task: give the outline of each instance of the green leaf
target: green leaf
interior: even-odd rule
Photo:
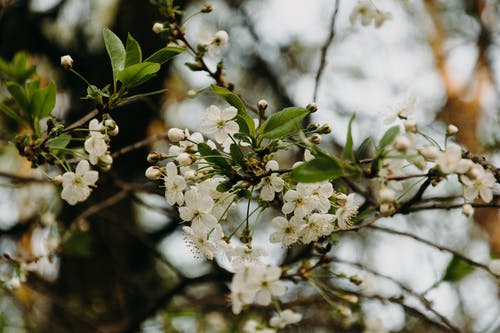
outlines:
[[[343,158],[347,160],[354,160],[353,149],[352,127],[352,124],[355,118],[355,115],[353,114],[350,119],[348,126],[347,138],[346,139],[346,144],[344,148],[343,154]]]
[[[372,143],[372,139],[371,137],[367,137],[361,144],[358,148],[355,155],[355,160],[357,161],[361,161],[359,160],[363,159],[369,148],[371,143]]]
[[[108,28],[103,28],[103,34],[104,40],[107,52],[111,61],[112,68],[114,81],[117,81],[116,75],[124,69],[125,59],[126,54],[124,46],[120,39]]]
[[[226,160],[220,153],[217,149],[212,149],[208,144],[204,143],[197,143],[198,151],[203,158],[208,162],[214,164],[214,165],[219,167],[224,171],[225,171],[230,169],[230,167]]]
[[[303,163],[297,167],[293,169],[292,168],[291,177],[293,181],[306,183],[317,182],[328,180],[331,180],[342,177],[344,175],[342,165],[335,159],[331,157],[327,156],[320,156],[308,161]]]
[[[378,150],[381,151],[385,148],[392,143],[397,136],[399,134],[400,130],[399,126],[396,125],[388,129],[385,133],[381,139],[379,143]]]
[[[126,68],[130,66],[141,62],[142,60],[142,52],[139,44],[129,33],[127,37],[127,39],[125,51],[126,53],[125,58],[125,62],[124,67]]]
[[[453,256],[448,265],[445,272],[443,277],[443,281],[456,282],[460,280],[469,274],[474,270],[474,266],[464,260],[457,257],[458,256]]]
[[[137,63],[139,64],[132,65],[124,69],[117,74],[117,79],[125,86],[131,88],[139,85],[147,81],[153,77],[161,68],[160,64],[156,63],[149,62]]]
[[[271,115],[262,125],[260,130],[264,138],[279,138],[285,135],[294,130],[299,129],[300,123],[309,113],[308,109],[297,107],[289,107]]]
[[[157,63],[162,64],[166,62],[178,54],[179,54],[185,51],[185,48],[171,47],[167,46],[157,51],[148,57],[145,61],[149,62],[153,62]]]
[[[230,145],[230,154],[233,161],[240,165],[244,166],[244,156],[239,147],[239,146],[233,143],[233,144]]]
[[[60,149],[64,148],[68,145],[71,140],[71,135],[67,134],[62,134],[58,136],[49,140],[48,139],[48,144],[51,149]]]
[[[62,252],[67,255],[74,256],[84,257],[92,255],[92,239],[89,233],[74,232],[64,244],[62,248]]]
[[[5,115],[9,117],[15,121],[20,125],[24,127],[26,127],[26,121],[21,118],[15,111],[6,105],[2,103],[0,103],[0,111],[2,111]]]
[[[255,124],[253,120],[249,115],[247,111],[246,107],[244,103],[239,96],[230,91],[226,88],[217,86],[215,85],[211,85],[211,90],[217,95],[222,98],[232,106],[238,110],[236,121],[238,124],[241,132],[246,134],[253,138],[255,137]]]
[[[9,92],[14,99],[17,105],[27,114],[29,113],[29,102],[26,96],[24,89],[18,84],[14,82],[7,82],[6,85]]]
[[[55,106],[56,100],[56,88],[54,82],[51,82],[46,88],[42,89],[36,89],[33,94],[31,98],[30,104],[30,108],[31,112],[34,116],[35,121],[43,118],[48,116],[51,112]]]

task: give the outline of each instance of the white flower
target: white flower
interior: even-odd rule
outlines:
[[[184,237],[187,245],[191,248],[195,258],[198,258],[200,252],[209,260],[212,260],[214,256],[216,250],[216,246],[215,242],[209,239],[207,230],[204,230],[203,226],[192,228],[186,226],[182,228],[185,234]],[[218,225],[219,229],[221,227]]]
[[[61,193],[61,198],[68,202],[70,205],[74,205],[78,202],[85,201],[89,196],[91,192],[90,186],[94,185],[98,179],[98,172],[90,169],[89,161],[85,160],[81,160],[77,166],[75,172],[67,172],[62,175],[62,183],[63,189]]]
[[[221,47],[229,43],[229,36],[227,32],[223,30],[220,31],[216,32],[210,42],[209,40],[207,54],[210,56],[215,56],[219,54],[220,54]]]
[[[439,156],[441,152],[440,151],[437,147],[428,145],[418,149],[418,153],[427,160],[430,161],[435,161]]]
[[[287,247],[297,242],[299,238],[299,234],[304,226],[302,219],[296,216],[294,216],[289,220],[281,216],[279,216],[272,219],[271,224],[277,230],[271,234],[269,238],[270,242],[275,243],[282,242],[285,247]]]
[[[284,283],[278,279],[281,277],[281,268],[276,266],[271,266],[257,265],[253,267],[252,273],[249,278],[252,284],[256,286],[257,290],[255,297],[255,301],[257,304],[265,306],[270,304],[273,296],[281,296],[285,293],[286,289]]]
[[[354,193],[352,193],[346,196],[344,195],[342,199],[345,200],[344,205],[339,207],[335,213],[336,219],[337,219],[337,223],[340,229],[345,229],[349,227],[352,223],[351,219],[357,214],[359,206]]]
[[[259,257],[267,255],[267,251],[263,248],[258,246],[249,246],[243,245],[245,246],[238,246],[228,251],[228,256],[231,257],[231,260],[236,263],[256,263]]]
[[[313,209],[320,213],[327,213],[331,206],[330,202],[330,198],[334,193],[333,187],[331,183],[327,182],[318,183],[310,184],[311,188],[311,195],[310,199],[313,204]]]
[[[108,148],[107,144],[105,140],[106,136],[100,131],[103,129],[102,125],[96,119],[92,119],[89,124],[89,132],[90,136],[85,140],[84,145],[85,150],[89,153],[89,160],[92,165],[96,165],[98,162],[100,157],[103,157],[106,153]]]
[[[275,192],[282,192],[284,184],[284,180],[280,177],[278,173],[272,173],[271,175],[266,177],[262,178],[261,182],[257,185],[256,189],[260,189],[260,198],[265,201],[272,201],[275,196]]]
[[[316,241],[321,237],[326,236],[332,233],[334,229],[333,224],[335,217],[330,214],[324,214],[314,213],[306,218],[306,223],[303,227],[300,234],[301,239],[302,243],[307,244],[311,242]]]
[[[215,136],[215,140],[219,143],[222,143],[228,136],[238,132],[239,128],[238,124],[233,120],[237,114],[237,109],[233,107],[228,107],[221,111],[218,107],[212,105],[207,108],[205,116],[201,124],[201,131],[206,134],[213,135]]]
[[[152,28],[153,32],[157,34],[162,33],[160,32],[164,31],[164,25],[161,23],[158,22],[154,23],[154,24]]]
[[[446,174],[455,173],[464,173],[468,171],[470,164],[466,159],[462,159],[462,150],[459,146],[454,144],[450,144],[444,152],[440,152],[436,160],[436,163],[439,167],[442,172]]]
[[[395,149],[399,152],[404,154],[412,147],[412,143],[410,139],[405,135],[398,135],[394,141],[393,145]]]
[[[493,195],[492,190],[496,184],[496,180],[493,174],[488,170],[484,170],[481,166],[477,165],[471,170],[475,170],[475,177],[470,177],[467,175],[461,175],[460,179],[465,186],[464,191],[464,198],[468,201],[472,201],[479,196],[484,202],[489,202],[493,199]]]
[[[192,227],[194,228],[196,224],[202,224],[209,228],[214,228],[217,224],[217,220],[211,213],[214,203],[213,199],[209,196],[203,193],[196,189],[191,189],[185,193],[185,206],[179,208],[179,214],[182,220],[187,221],[192,221]]]
[[[247,321],[243,327],[243,332],[246,333],[275,333],[276,331],[277,330],[273,329],[267,327],[253,319],[251,319]]]
[[[177,167],[173,162],[169,162],[166,166],[166,175],[164,179],[165,191],[165,197],[168,203],[171,205],[177,204],[182,205],[184,202],[184,198],[183,191],[186,187],[186,182],[184,178],[178,174]]]
[[[366,0],[364,1],[360,1],[356,7],[353,10],[350,16],[351,25],[357,21],[358,17],[361,17],[361,22],[363,26],[368,26],[373,20],[376,27],[380,27],[385,21],[392,18],[392,13],[383,11],[376,9],[371,1]]]
[[[395,114],[391,115],[384,120],[384,124],[390,124],[394,122],[395,120],[400,119],[407,120],[411,114],[415,111],[416,105],[416,97],[413,95],[408,95],[410,96],[406,97],[403,101],[398,103],[393,107],[394,113]]]
[[[301,321],[302,319],[302,314],[298,313],[295,312],[289,309],[287,309],[277,314],[279,315],[277,315],[272,317],[269,322],[271,327],[279,328],[281,329],[290,324],[293,324]]]
[[[60,58],[60,60],[61,66],[66,69],[70,69],[73,67],[74,61],[70,55],[65,55]]]
[[[298,183],[296,189],[297,190],[289,190],[285,193],[284,198],[284,204],[281,211],[285,214],[289,214],[293,212],[296,216],[303,217],[311,212],[314,208],[314,202],[311,197],[313,189],[313,187],[309,184]]]

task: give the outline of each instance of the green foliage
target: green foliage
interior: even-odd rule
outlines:
[[[363,141],[360,145],[356,151],[355,156],[355,161],[359,162],[367,154],[371,144],[372,144],[372,138],[370,137],[365,138]]]
[[[273,114],[264,122],[260,128],[259,132],[261,133],[263,138],[273,139],[282,137],[286,135],[290,132],[296,130],[300,129],[300,123],[309,113],[308,109],[297,107],[288,107],[278,112]]]
[[[0,103],[0,111],[1,111],[7,116],[13,120],[20,125],[24,127],[26,127],[26,123],[24,119],[23,119],[11,108],[5,104],[4,103]]]
[[[10,63],[0,57],[0,72],[6,79],[14,81],[18,83],[23,83],[35,73],[36,67],[30,64],[29,57],[27,53],[22,51],[16,53]]]
[[[129,33],[127,37],[127,40],[125,50],[126,53],[125,58],[125,68],[138,63],[142,62],[142,52],[139,44]]]
[[[255,125],[253,120],[248,113],[245,105],[241,98],[232,92],[225,88],[214,85],[211,85],[211,90],[217,95],[222,98],[227,102],[238,110],[236,121],[240,128],[240,132],[244,133],[248,135],[253,138],[255,137]]]
[[[339,178],[343,176],[344,174],[343,168],[339,161],[332,157],[327,155],[323,155],[315,158],[309,161],[303,163],[297,167],[292,170],[291,175],[293,181],[306,183],[319,182],[327,180],[331,180]]]
[[[139,63],[130,66],[121,71],[117,75],[117,80],[121,82],[125,87],[130,88],[135,87],[142,84],[146,82],[150,79],[159,71],[161,66],[157,63],[147,62]]]
[[[145,61],[150,62],[158,63],[159,64],[163,64],[177,55],[185,51],[185,49],[183,48],[173,47],[169,47],[167,46],[157,51],[148,57]]]
[[[474,270],[474,266],[473,266],[468,262],[456,256],[453,256],[448,265],[443,276],[442,280],[450,282],[456,282],[460,280],[469,274]]]
[[[346,144],[344,148],[343,154],[343,158],[347,160],[354,160],[353,147],[352,128],[352,124],[355,118],[355,115],[352,115],[349,122],[348,127],[347,137],[346,140]]]
[[[213,164],[215,167],[219,167],[220,168],[222,172],[226,172],[231,168],[226,160],[217,149],[212,149],[208,144],[204,143],[200,143],[196,146],[198,146],[198,151],[203,158],[208,162]]]
[[[48,141],[48,146],[52,149],[60,149],[64,148],[68,145],[71,140],[71,135],[67,134],[63,134],[49,140]]]
[[[388,145],[390,145],[399,134],[400,130],[399,126],[396,125],[388,129],[380,140],[379,142],[378,149],[379,152],[383,151]]]
[[[62,248],[62,252],[67,255],[81,257],[91,256],[92,252],[92,239],[90,234],[88,233],[77,232],[73,232],[69,238],[64,244]]]
[[[106,49],[110,59],[111,63],[114,81],[115,83],[117,80],[117,73],[124,69],[125,63],[126,53],[125,48],[123,44],[119,38],[108,28],[103,28],[103,35]]]

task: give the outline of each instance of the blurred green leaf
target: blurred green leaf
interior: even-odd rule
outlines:
[[[297,107],[289,107],[271,115],[262,125],[260,129],[261,134],[265,138],[279,138],[300,127],[300,123],[309,113],[308,109]]]
[[[26,121],[21,118],[16,112],[5,104],[1,103],[0,104],[0,111],[1,111],[7,116],[15,121],[20,125],[24,127],[26,127]]]
[[[245,164],[244,161],[244,156],[239,146],[233,143],[233,144],[230,145],[230,152],[232,160],[238,164],[243,166]]]
[[[448,265],[445,272],[442,280],[450,282],[456,282],[460,280],[472,272],[475,268],[471,264],[464,260],[457,257],[458,256],[453,256]]]
[[[216,166],[220,167],[222,171],[226,171],[230,169],[230,167],[226,160],[220,153],[217,149],[212,149],[208,144],[204,143],[199,143],[198,145],[197,143],[198,151],[203,158],[208,162],[213,164]]]
[[[393,142],[395,138],[399,135],[400,130],[399,126],[396,125],[388,129],[385,133],[381,139],[379,143],[378,150],[381,151],[384,149]]]
[[[125,51],[126,53],[125,58],[125,62],[124,67],[126,68],[132,65],[134,65],[141,62],[142,60],[142,52],[139,44],[129,33],[127,37],[127,39]]]
[[[232,106],[236,108],[238,112],[236,119],[240,129],[240,132],[247,134],[251,137],[255,137],[255,124],[253,120],[249,115],[247,111],[246,107],[244,103],[239,96],[230,91],[226,88],[215,85],[211,85],[211,90],[217,95],[222,98]]]
[[[64,148],[68,145],[71,140],[71,135],[67,134],[63,134],[49,140],[48,141],[48,146],[53,149],[59,149]]]
[[[346,160],[354,160],[353,149],[352,127],[352,124],[355,118],[355,115],[353,114],[350,119],[348,126],[347,138],[346,139],[346,144],[344,148],[343,154],[343,158]]]
[[[67,255],[73,256],[84,257],[92,255],[92,239],[89,233],[73,232],[69,238],[64,244],[62,248],[62,252]]]
[[[14,99],[16,103],[22,111],[29,115],[29,102],[25,93],[24,89],[18,84],[14,82],[10,81],[5,83],[9,92]]]
[[[129,88],[137,86],[147,81],[153,77],[160,69],[161,65],[157,63],[147,62],[143,62],[128,67],[119,72],[116,79],[120,81],[124,86]]]
[[[157,64],[162,64],[166,62],[175,56],[185,51],[185,49],[183,48],[173,47],[169,47],[167,46],[157,51],[148,57],[145,61],[150,62],[159,63]]]
[[[358,161],[359,161],[364,158],[364,157],[368,151],[372,142],[372,138],[370,137],[366,137],[368,138],[364,139],[360,146],[358,148],[355,155],[355,160]]]
[[[108,28],[103,28],[103,35],[106,49],[110,59],[112,67],[114,81],[118,80],[117,79],[117,74],[124,68],[126,52],[125,53],[125,48],[123,44],[119,38]]]
[[[34,116],[35,121],[43,118],[48,116],[51,112],[55,106],[56,100],[56,88],[54,82],[51,82],[48,86],[42,89],[36,89],[33,94],[30,101],[30,111]]]
[[[298,166],[292,169],[291,176],[293,181],[306,183],[317,182],[336,179],[342,177],[344,174],[342,166],[337,160],[331,157],[327,156],[319,156],[309,161],[305,162]]]

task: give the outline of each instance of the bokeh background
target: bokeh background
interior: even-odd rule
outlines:
[[[314,97],[321,52],[329,35],[335,0],[213,0],[214,12],[190,18],[186,34],[194,44],[221,29],[229,32],[230,42],[219,57],[208,59],[211,67],[223,56],[226,77],[251,104],[266,98],[271,112],[289,106],[317,102],[319,110],[311,121],[331,124],[333,132],[323,144],[332,151],[335,143],[343,144],[351,114],[357,115],[353,130],[356,146],[367,136],[380,137],[388,126],[386,120],[402,108],[411,108],[421,130],[442,142],[445,125],[452,123],[460,128],[455,140],[475,154],[484,155],[498,165],[500,70],[498,0],[373,0],[376,7],[392,13],[392,18],[379,28],[350,23],[349,16],[357,1],[340,0],[334,38],[326,55],[326,65]],[[86,203],[73,207],[62,204],[52,184],[22,180],[41,175],[20,158],[10,143],[0,140],[0,253],[13,257],[44,253],[42,242],[58,232],[57,227],[45,227],[47,218],[66,226],[77,220],[79,229],[61,255],[39,262],[36,270],[19,289],[0,288],[0,332],[238,332],[245,317],[232,317],[227,297],[230,273],[213,264],[193,259],[183,241],[175,211],[166,204],[160,188],[144,179],[147,152],[167,149],[162,140],[116,157],[112,172],[100,178],[100,186]],[[123,41],[129,31],[139,42],[145,55],[165,45],[151,30],[153,23],[162,19],[155,6],[144,0],[0,0],[0,57],[10,60],[19,49],[27,51],[45,79],[58,82],[56,116],[71,122],[89,111],[92,105],[81,99],[87,87],[75,76],[59,67],[60,56],[71,53],[77,70],[98,86],[103,86],[112,76],[101,33],[103,27],[110,27]],[[454,255],[409,237],[372,229],[342,234],[331,252],[338,258],[337,271],[362,276],[361,290],[365,294],[389,297],[405,294],[407,301],[431,319],[436,317],[418,303],[418,295],[425,295],[437,310],[466,332],[499,332],[500,326],[499,282],[478,268],[452,279],[444,275]],[[161,134],[171,127],[196,129],[207,105],[222,103],[204,89],[213,82],[206,74],[189,71],[183,64],[191,59],[185,53],[166,65],[157,77],[141,89],[145,91],[167,88],[166,94],[145,98],[112,114],[120,127],[120,135],[113,140],[111,150],[115,152],[135,142]],[[380,220],[376,225],[407,233],[454,250],[487,265],[491,258],[500,254],[500,223],[496,209],[476,210],[474,218],[466,218],[458,211],[426,211]],[[366,300],[351,308],[349,317],[339,315],[338,310],[319,299],[302,307],[304,320],[286,332],[438,332],[442,331],[396,302]],[[177,1],[188,17],[199,9],[205,1]],[[429,195],[460,192],[456,183],[440,183]],[[300,305],[301,298],[312,290],[291,288],[291,300]],[[273,246],[271,261],[280,262],[289,254]],[[103,203],[98,211],[86,215],[87,208]],[[264,244],[269,231],[264,224],[260,231]],[[0,261],[0,274],[7,273]],[[2,128],[9,125],[0,118]]]

